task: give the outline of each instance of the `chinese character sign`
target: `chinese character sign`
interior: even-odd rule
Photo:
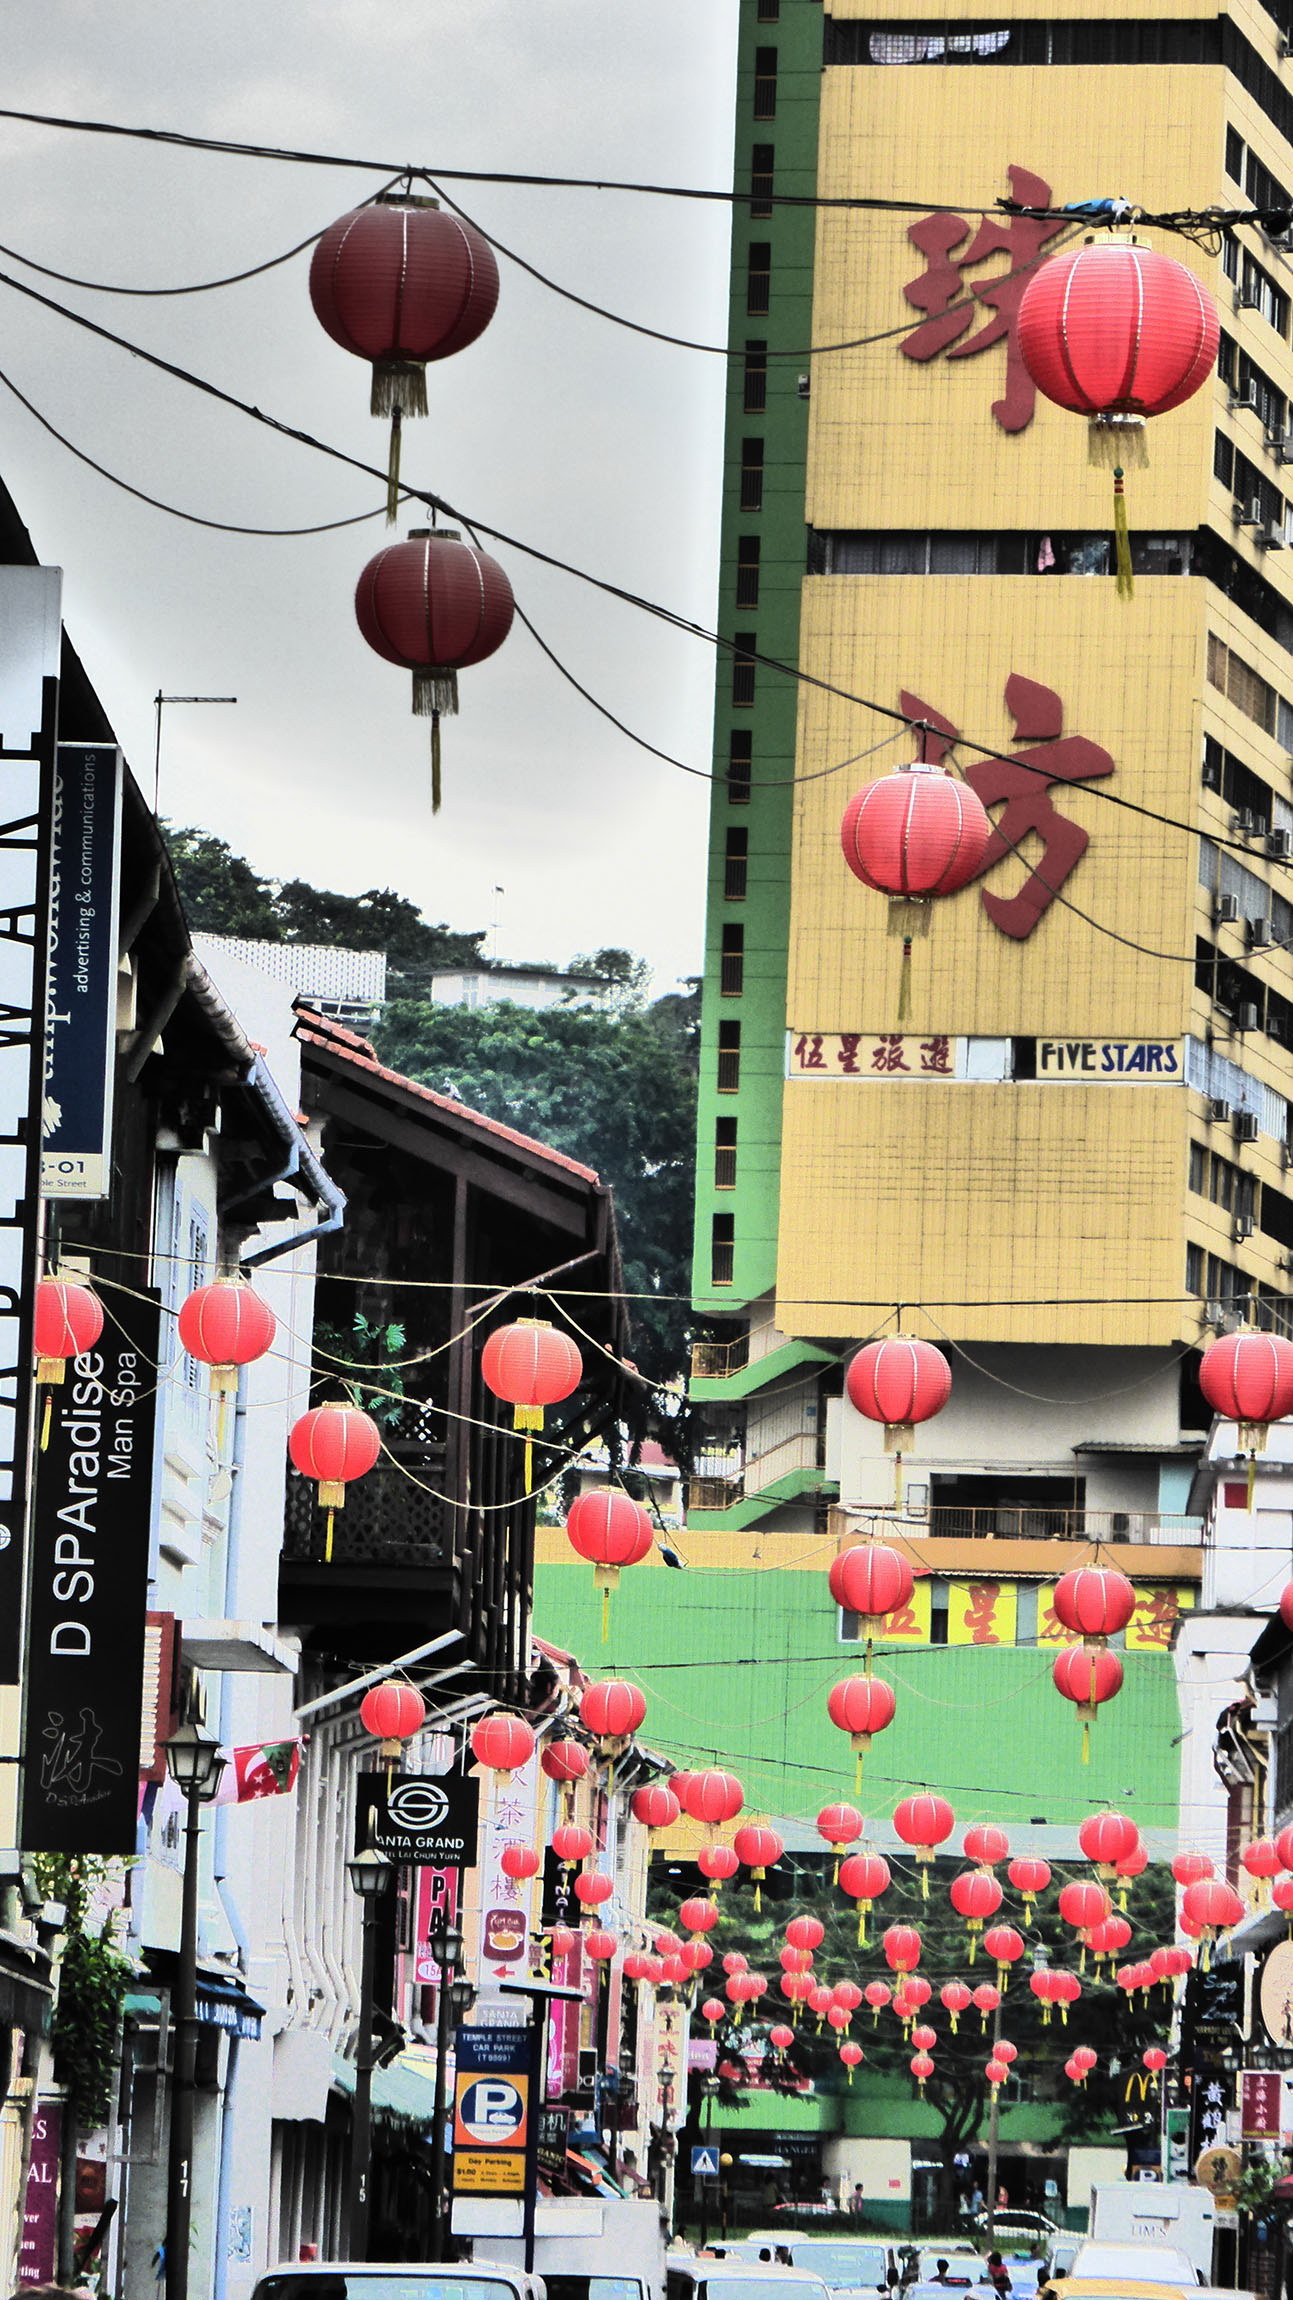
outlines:
[[[1016,1637],[1017,1589],[1015,1584],[988,1580],[950,1584],[948,1594],[948,1640],[949,1644],[1013,1645]]]
[[[1193,1591],[1187,1587],[1135,1586],[1136,1606],[1126,1628],[1125,1640],[1128,1650],[1145,1650],[1168,1651],[1181,1612],[1193,1604]]]
[[[537,1754],[505,1781],[494,1775],[485,1812],[480,1873],[480,1928],[477,1986],[487,1994],[499,1980],[518,1976],[527,1970],[534,1880],[516,1880],[503,1873],[500,1860],[505,1847],[514,1842],[533,1843],[536,1830]]]
[[[839,1033],[792,1033],[788,1063],[793,1076],[817,1077],[910,1078],[916,1079],[949,1078],[956,1076],[956,1041],[946,1034],[922,1037],[885,1034],[878,1037],[851,1032]]]
[[[903,287],[907,302],[926,315],[899,346],[906,358],[924,363],[944,354],[950,359],[963,359],[1005,343],[1005,389],[991,408],[999,427],[1012,434],[1029,425],[1035,411],[1035,388],[1019,352],[1016,321],[1024,289],[1052,240],[1067,229],[1064,219],[1012,217],[1006,220],[983,218],[971,237],[971,225],[959,215],[937,211],[910,225],[907,236],[924,260],[924,270]],[[1028,170],[1013,165],[1008,168],[1012,197],[1023,205],[1043,208],[1052,204],[1049,184]],[[986,276],[968,280],[965,275],[1001,255],[1007,262]]]

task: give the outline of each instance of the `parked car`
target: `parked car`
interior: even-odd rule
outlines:
[[[1087,2284],[1094,2280],[1191,2287],[1205,2283],[1204,2274],[1182,2247],[1137,2240],[1105,2241],[1087,2239],[1078,2247],[1069,2282]]]
[[[723,2259],[708,2259],[702,2255],[684,2260],[670,2254],[666,2268],[666,2300],[832,2300],[826,2282],[804,2270],[773,2264],[734,2262]]]
[[[1017,2209],[1008,2205],[998,2208],[991,2218],[991,2235],[997,2247],[1002,2248],[1005,2241],[1022,2238],[1036,2246],[1049,2247],[1060,2233],[1057,2225],[1044,2214],[1025,2209]],[[975,2233],[985,2239],[989,2236],[989,2216],[985,2210],[969,2223]]]
[[[502,2265],[352,2263],[344,2261],[281,2265],[267,2272],[253,2287],[252,2300],[441,2300],[450,2287],[455,2300],[545,2300],[542,2279]]]
[[[783,2240],[792,2265],[820,2276],[834,2294],[886,2292],[899,2281],[893,2251],[882,2242],[860,2238],[787,2235]]]

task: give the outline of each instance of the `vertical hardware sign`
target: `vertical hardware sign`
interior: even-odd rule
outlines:
[[[23,1850],[130,1854],[135,1844],[144,1658],[155,1393],[160,1342],[160,1295],[151,1291],[145,1299],[119,1295],[99,1344],[70,1363],[64,1384],[55,1389],[48,1449],[38,1460],[32,1527],[31,1606],[20,1843]]]
[[[122,756],[116,746],[60,744],[56,760],[49,929],[49,972],[45,1024],[41,1177],[44,1196],[95,1199],[107,1197],[115,1051],[117,923],[122,794]]]

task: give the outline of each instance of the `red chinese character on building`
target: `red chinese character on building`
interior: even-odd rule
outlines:
[[[795,1058],[800,1070],[815,1069],[822,1069],[826,1067],[822,1049],[822,1034],[814,1034],[810,1036],[801,1036],[795,1045]]]
[[[840,1038],[840,1068],[844,1073],[857,1074],[859,1067],[857,1058],[861,1033],[843,1033]]]
[[[1039,1598],[1038,1622],[1036,1635],[1038,1644],[1047,1643],[1066,1644],[1071,1641],[1071,1633],[1060,1620],[1052,1600],[1043,1601]]]
[[[1050,241],[1067,228],[1065,219],[1013,217],[1001,222],[984,217],[969,244],[959,256],[952,253],[969,237],[970,227],[965,218],[944,212],[928,215],[909,227],[907,236],[925,259],[926,269],[903,288],[906,301],[928,315],[899,346],[906,357],[924,362],[945,351],[953,359],[975,355],[1006,339],[1006,383],[1003,397],[993,403],[993,414],[1003,430],[1013,433],[1025,428],[1035,413],[1035,388],[1019,353],[1016,320],[1024,289]],[[1024,168],[1012,165],[1007,169],[1013,198],[1023,206],[1045,208],[1051,205],[1050,185]],[[966,270],[1000,253],[1008,258],[1006,271],[967,284],[962,275]],[[976,318],[972,297],[994,314],[966,341],[958,342]]]
[[[913,1604],[909,1601],[904,1605],[893,1610],[887,1618],[885,1626],[886,1637],[920,1639],[923,1633]]]
[[[1028,938],[1086,850],[1090,834],[1055,808],[1052,787],[1077,784],[1113,774],[1115,762],[1106,750],[1083,737],[1062,737],[1063,705],[1055,690],[1015,673],[1005,684],[1005,701],[1015,724],[1014,743],[1030,745],[1011,757],[975,758],[964,764],[963,775],[987,808],[1002,806],[977,876],[982,877],[1005,857],[1017,852],[1031,833],[1039,839],[1043,851],[1016,894],[1007,898],[982,891],[983,908],[998,930],[1017,940]],[[901,708],[912,721],[925,723],[920,738],[922,759],[939,764],[958,732],[949,720],[912,693],[901,692]]]
[[[934,1036],[920,1043],[921,1072],[943,1075],[952,1075],[951,1041],[949,1036]]]
[[[1001,1585],[996,1582],[979,1582],[969,1586],[964,1620],[970,1643],[977,1645],[995,1645],[1001,1642],[995,1626],[997,1606],[1001,1595]]]
[[[1131,1637],[1137,1645],[1168,1649],[1180,1610],[1177,1593],[1174,1588],[1154,1588],[1139,1594],[1129,1627]]]
[[[903,1040],[900,1035],[888,1034],[880,1036],[872,1053],[871,1064],[872,1071],[884,1073],[909,1072],[910,1066],[904,1057]]]

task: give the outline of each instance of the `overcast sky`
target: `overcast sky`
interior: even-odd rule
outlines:
[[[445,807],[430,818],[427,723],[411,718],[409,676],[371,655],[353,623],[353,583],[386,534],[383,522],[290,542],[219,536],[142,507],[77,463],[0,387],[0,468],[44,560],[65,568],[64,615],[142,784],[151,786],[154,692],[236,694],[237,709],[170,709],[164,727],[161,812],[219,833],[263,871],[352,891],[389,884],[458,928],[486,925],[498,907],[500,958],[551,957],[621,942],[648,956],[662,990],[699,965],[702,933],[706,786],[656,762],[596,716],[547,665],[519,624],[498,657],[461,676],[462,716],[445,724]],[[730,183],[735,0],[325,0],[227,0],[218,12],[157,0],[50,0],[14,14],[5,36],[6,106],[395,161],[718,185]],[[499,311],[476,346],[429,371],[430,419],[405,429],[405,474],[499,528],[713,625],[724,362],[656,345],[575,309],[502,260]],[[0,123],[0,200],[5,248],[89,280],[162,287],[212,278],[276,255],[371,193],[373,178]],[[378,502],[371,484],[225,410],[0,287],[0,368],[70,440],[149,494],[215,519],[283,527],[341,517]],[[148,300],[60,288],[0,255],[1,268],[272,413],[380,464],[386,430],[368,416],[368,370],[325,338],[307,300],[308,255],[248,284],[194,297]],[[564,285],[651,325],[713,343],[725,333],[728,210],[622,194],[457,187],[468,212]],[[709,767],[712,650],[502,549],[519,602],[572,671],[638,733],[698,767]]]

